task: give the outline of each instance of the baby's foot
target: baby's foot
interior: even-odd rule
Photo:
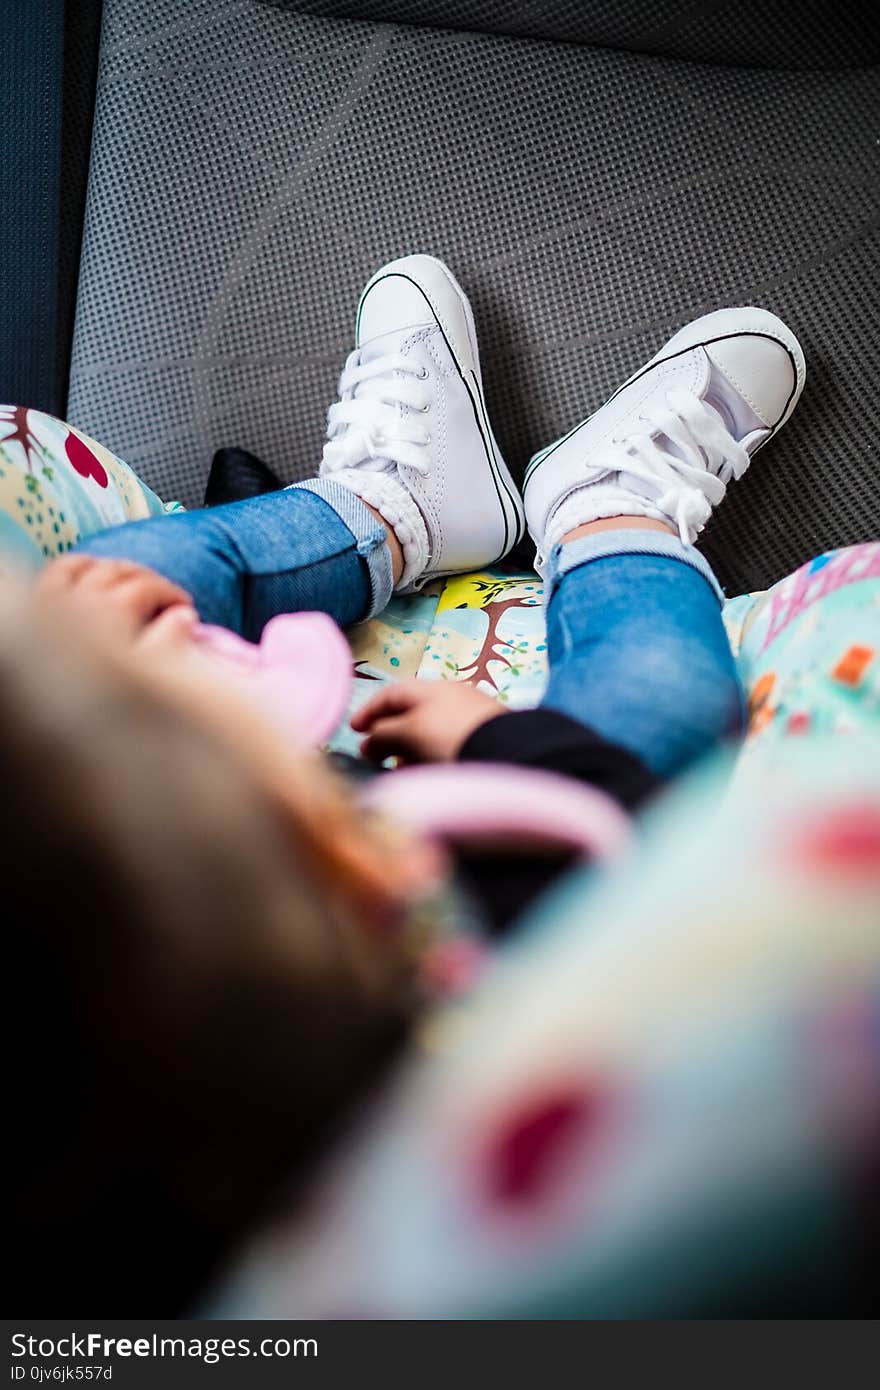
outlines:
[[[362,294],[356,324],[356,347],[347,360],[339,383],[340,400],[330,407],[321,472],[350,488],[394,527],[404,553],[404,570],[397,589],[413,590],[436,577],[483,567],[503,558],[524,534],[522,500],[496,445],[486,411],[473,317],[469,302],[449,270],[438,260],[424,254],[394,260],[375,273]]]
[[[776,316],[760,308],[730,308],[705,315],[683,328],[594,414],[533,457],[525,474],[524,495],[529,530],[536,544],[539,571],[553,546],[575,527],[602,518],[637,515],[656,518],[677,530],[683,543],[691,544],[725,494],[727,483],[742,476],[753,454],[789,419],[804,386],[805,356],[794,334]]]

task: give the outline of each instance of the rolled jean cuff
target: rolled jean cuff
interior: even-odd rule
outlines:
[[[643,529],[606,530],[553,547],[546,562],[546,594],[548,602],[566,573],[596,560],[616,555],[635,555],[640,554],[669,557],[687,565],[704,577],[721,604],[725,602],[724,594],[708,562],[703,555],[692,546],[684,545],[677,536]]]
[[[393,589],[393,576],[391,555],[387,543],[386,528],[350,489],[329,478],[314,478],[290,485],[292,489],[308,490],[321,498],[333,511],[353,536],[357,552],[366,565],[370,586],[370,603],[362,621],[372,618],[383,611],[391,598]]]

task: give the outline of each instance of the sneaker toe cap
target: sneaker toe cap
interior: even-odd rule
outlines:
[[[769,428],[778,426],[793,407],[803,383],[803,372],[793,347],[771,334],[746,332],[712,343],[705,349],[715,368],[720,370],[740,396]]]
[[[358,314],[357,337],[358,347],[388,332],[390,327],[399,332],[435,323],[435,316],[423,289],[404,270],[388,267],[377,275],[364,292]]]

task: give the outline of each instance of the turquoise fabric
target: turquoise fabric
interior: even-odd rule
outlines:
[[[210,1315],[226,1317],[565,1318],[828,1314],[868,1309],[877,1294],[860,1261],[876,1256],[876,1232],[864,1220],[878,1193],[880,1062],[880,741],[863,734],[845,741],[786,742],[784,759],[731,783],[728,763],[687,779],[651,812],[634,847],[615,864],[574,874],[538,905],[473,989],[423,1024],[417,1050],[303,1197],[251,1243],[206,1306]]]
[[[68,550],[82,538],[123,522],[180,510],[179,502],[163,503],[118,456],[69,425],[44,412],[23,407],[0,405],[0,567],[31,571]]]

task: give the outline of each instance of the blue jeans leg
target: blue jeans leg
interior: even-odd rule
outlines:
[[[314,481],[215,508],[175,514],[126,524],[87,538],[75,549],[97,557],[129,560],[152,568],[186,589],[203,621],[224,626],[254,641],[267,622],[279,612],[324,611],[344,627],[371,616],[385,607],[392,591],[392,568],[384,527],[353,493],[331,480]]]
[[[663,776],[681,772],[725,737],[741,731],[744,721],[744,698],[721,617],[722,593],[707,562],[696,550],[656,531],[607,531],[555,548],[549,564],[548,645],[551,677],[542,703],[564,712],[639,755],[652,770]]]

